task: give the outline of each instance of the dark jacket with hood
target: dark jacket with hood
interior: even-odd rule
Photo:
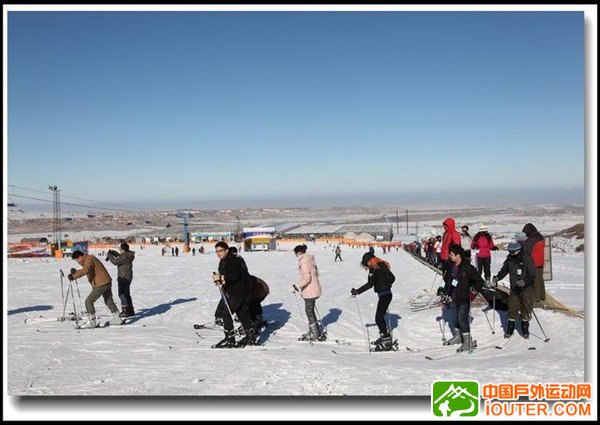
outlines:
[[[532,257],[534,263],[536,268],[543,267],[544,263],[544,254],[545,240],[543,236],[538,231],[536,227],[533,224],[529,223],[524,226],[523,231],[528,238],[525,240],[523,249],[525,253]]]
[[[518,255],[514,256],[510,254],[507,257],[497,275],[497,280],[502,280],[507,275],[509,275],[510,285],[511,290],[515,290],[519,286],[526,290],[533,287],[534,282],[537,271],[533,262],[532,258],[521,249]],[[519,281],[523,281],[523,284],[519,285]]]
[[[446,229],[442,237],[442,245],[440,257],[442,261],[449,260],[449,250],[451,245],[461,245],[461,241],[460,234],[456,231],[455,226],[455,220],[452,218],[448,218],[442,222],[446,225]]]

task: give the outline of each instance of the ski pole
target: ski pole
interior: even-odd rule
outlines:
[[[304,320],[304,316],[302,308],[299,300],[296,296],[296,291],[293,291],[293,295],[296,302],[297,307],[300,312],[300,317],[301,315],[302,320]]]
[[[547,343],[549,340],[543,329],[531,304],[526,294],[523,298],[525,298],[533,315],[535,318],[537,323],[541,330],[543,334],[546,339],[543,341]]]
[[[492,334],[495,334],[495,326],[496,308],[496,293],[494,293],[493,296],[492,306],[493,310],[493,321]]]
[[[82,300],[80,293],[79,287],[78,285],[78,281],[79,280],[75,279],[76,286],[78,294],[79,301],[80,307],[80,315],[81,313],[83,318],[83,312],[84,310]]]
[[[71,290],[71,284],[69,284],[64,301],[63,308],[63,312],[62,317],[58,320],[63,321],[67,320],[66,319],[66,307],[68,300],[69,294]]]
[[[444,315],[445,315],[445,307],[443,303],[441,305],[441,320],[442,324],[440,324],[441,331],[442,335],[442,342],[444,342],[446,341],[445,334],[445,329],[446,323]]]
[[[432,293],[436,281],[438,276],[438,272],[436,270],[434,273],[434,279],[430,288],[429,292],[430,296],[427,302],[429,304],[433,298],[433,291]]]
[[[72,299],[73,305],[74,315],[77,328],[79,325],[79,320],[77,316],[76,303],[75,304],[74,294],[74,290],[71,290]]]
[[[364,324],[362,317],[358,301],[356,297],[357,296],[354,296],[356,303],[359,316],[359,319],[362,325],[363,323],[365,328],[365,334],[368,346],[369,352],[371,354],[370,340],[368,328],[367,328],[366,324]]]
[[[64,305],[64,285],[63,283],[64,273],[62,269],[58,270],[60,271],[61,291],[61,300]]]
[[[485,313],[484,309],[481,309],[481,311],[484,315],[488,324],[489,328],[490,327],[492,334],[494,334],[494,331],[488,317],[486,311]]]
[[[224,293],[222,289],[220,284],[217,286],[222,299],[232,320],[233,323],[234,321],[234,315],[227,301]]]

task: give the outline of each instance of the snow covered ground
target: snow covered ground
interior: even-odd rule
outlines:
[[[584,320],[549,311],[537,310],[537,315],[550,341],[544,344],[541,329],[532,322],[532,342],[537,350],[527,350],[525,341],[517,335],[504,351],[489,349],[439,360],[427,360],[424,356],[454,352],[452,348],[413,353],[404,349],[441,345],[442,329],[439,309],[412,312],[407,301],[439,285],[439,278],[430,270],[402,251],[377,254],[390,262],[397,278],[390,310],[392,327],[402,349],[396,352],[368,354],[364,322],[372,340],[377,337],[373,319],[377,297],[371,290],[354,299],[349,296],[350,289],[366,282],[366,273],[358,265],[364,250],[343,248],[343,262],[335,262],[330,246],[309,243],[309,252],[315,254],[325,292],[316,305],[330,336],[327,342],[311,345],[295,340],[307,327],[300,299],[290,293],[289,286],[298,280],[297,263],[290,244],[281,244],[278,252],[242,253],[252,273],[268,282],[272,291],[263,304],[265,315],[273,324],[261,335],[265,346],[241,349],[219,350],[209,348],[223,336],[215,330],[195,331],[191,325],[211,321],[219,296],[209,277],[219,262],[214,253],[160,257],[160,247],[154,246],[136,250],[132,294],[137,314],[130,325],[83,331],[74,330],[72,322],[51,322],[25,323],[25,319],[58,317],[62,310],[59,271],[79,266],[71,259],[8,259],[7,384],[9,395],[276,395],[429,395],[432,381],[442,379],[475,379],[482,383],[521,382],[584,382]],[[579,254],[555,254],[555,278],[546,288],[562,302],[577,309],[584,308],[584,255]],[[481,346],[501,341],[500,317],[485,309],[473,308],[472,333]],[[90,292],[89,284],[82,278],[79,283],[82,299]],[[496,272],[505,253],[496,251],[492,270]],[[96,303],[98,314],[109,315],[106,307],[101,300]],[[116,267],[106,263],[112,276],[116,281]],[[495,320],[496,335],[490,333]],[[114,300],[119,304],[114,284]]]

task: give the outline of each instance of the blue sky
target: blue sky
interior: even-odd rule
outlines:
[[[361,197],[392,198],[398,193],[482,192],[517,189],[582,190],[584,182],[584,12],[539,12],[8,12],[8,184],[43,190],[55,183],[64,193],[107,202],[184,202],[191,206],[198,201],[346,198],[351,205],[361,205]]]

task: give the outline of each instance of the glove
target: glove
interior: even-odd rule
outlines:
[[[72,274],[70,274],[67,276],[69,281],[73,281],[74,279]]]
[[[71,268],[70,270],[70,274],[74,274],[76,271],[76,269],[75,268]]]
[[[360,293],[354,288],[352,288],[350,292],[351,292],[351,296],[354,297]]]
[[[441,286],[439,287],[438,287],[436,295],[447,295],[447,291],[446,291],[445,287]]]
[[[522,286],[516,286],[512,288],[512,293],[519,295],[520,294],[524,291],[524,287]]]
[[[498,280],[497,276],[493,276],[492,279],[492,283],[493,287],[497,287],[498,285]]]
[[[216,284],[221,283],[222,277],[221,275],[217,273],[213,273],[212,278],[214,283]]]

